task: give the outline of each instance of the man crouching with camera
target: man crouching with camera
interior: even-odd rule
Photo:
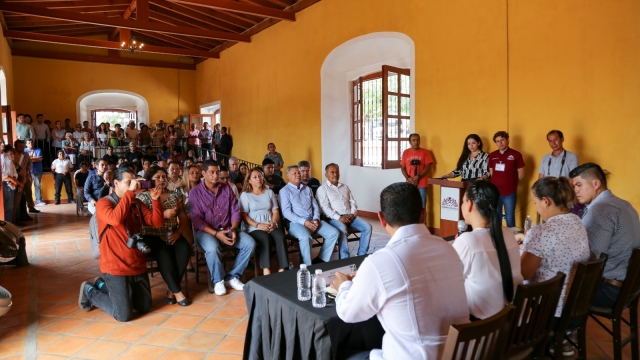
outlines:
[[[97,220],[100,237],[100,267],[103,277],[95,278],[95,283],[83,282],[80,289],[79,305],[82,310],[89,311],[94,307],[99,308],[114,317],[116,321],[124,322],[131,319],[133,310],[142,313],[148,312],[152,304],[150,286],[144,254],[149,250],[141,240],[139,233],[143,223],[155,227],[162,227],[164,222],[161,203],[159,199],[163,190],[157,187],[148,190],[152,200],[152,207],[145,206],[136,197],[135,191],[139,189],[139,183],[135,178],[135,174],[127,168],[120,168],[114,173],[112,194],[101,198],[96,205]]]

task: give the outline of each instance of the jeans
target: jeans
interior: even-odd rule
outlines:
[[[261,230],[254,230],[248,234],[256,241],[256,250],[260,263],[260,268],[270,268],[270,242],[274,243],[275,247],[278,264],[278,269],[283,269],[288,267],[288,259],[283,230],[279,229],[276,229],[269,233]]]
[[[502,209],[504,205],[504,210],[506,217],[507,227],[512,228],[510,227],[515,227],[515,210],[517,198],[517,192],[512,194],[503,196],[500,196],[497,211],[500,217],[502,217]]]
[[[150,235],[144,235],[144,241],[151,249],[151,255],[156,261],[158,267],[163,279],[172,293],[176,293],[181,292],[181,281],[184,276],[191,252],[191,247],[187,240],[181,236],[172,246],[159,237]]]
[[[3,181],[3,188],[4,220],[7,222],[13,222],[13,209],[15,190],[10,188],[7,182]]]
[[[593,302],[593,306],[597,307],[608,308],[613,308],[618,299],[621,288],[615,286],[607,283],[600,282]]]
[[[73,194],[71,186],[71,178],[69,173],[64,175],[59,173],[54,173],[55,185],[55,202],[58,203],[60,202],[60,195],[63,181],[64,183],[67,194],[68,200],[71,201],[73,200]]]
[[[32,173],[32,177],[34,185],[36,201],[36,203],[40,203],[42,202],[41,191],[41,187],[42,173]]]
[[[255,246],[255,242],[251,236],[246,233],[241,231],[237,233],[236,241],[233,246],[240,250],[234,262],[233,267],[230,272],[225,274],[224,263],[222,259],[225,254],[220,250],[223,245],[219,240],[212,235],[203,231],[197,231],[195,235],[195,240],[200,247],[205,250],[205,258],[211,274],[212,280],[214,284],[224,280],[230,280],[241,277],[247,266]]]
[[[302,260],[302,262],[308,265],[312,265],[311,256],[311,249],[313,240],[311,231],[302,224],[292,223],[290,225],[289,233],[299,241],[300,252]],[[335,245],[337,243],[340,233],[335,227],[324,221],[320,221],[320,226],[316,232],[319,235],[324,239],[318,258],[325,262],[329,261]]]
[[[423,188],[418,188],[420,194],[422,199],[423,208],[426,208],[427,200],[427,188],[425,187]]]
[[[369,360],[371,351],[362,351],[364,352],[359,352],[348,357],[347,360]]]
[[[212,144],[210,143],[206,144],[206,143],[201,145],[202,149],[202,160],[204,161],[208,158],[213,159],[213,156],[211,152],[212,148]]]
[[[29,209],[33,209],[35,206],[35,204],[33,200],[33,194],[32,190],[33,180],[31,179],[27,179],[25,183],[24,193],[23,197],[23,201],[26,201],[26,205],[27,205]]]
[[[357,256],[362,256],[367,254],[369,247],[370,240],[372,232],[372,226],[365,220],[359,217],[355,217],[352,223],[347,225],[338,220],[333,219],[329,221],[332,226],[339,230],[340,234],[338,241],[340,259],[348,258],[350,256],[347,237],[347,228],[350,227],[354,228],[361,232]]]
[[[145,273],[140,275],[128,276],[117,276],[109,274],[103,274],[103,278],[108,292],[100,290],[95,287],[88,293],[88,298],[92,305],[102,310],[113,317],[116,321],[123,322],[131,320],[134,308],[139,313],[145,313],[149,311],[152,305],[150,285],[148,275]]]

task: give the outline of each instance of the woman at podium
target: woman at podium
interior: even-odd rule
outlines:
[[[466,137],[461,155],[457,163],[456,169],[442,177],[444,179],[453,178],[462,176],[462,181],[465,182],[473,181],[482,179],[487,180],[491,176],[488,167],[488,153],[483,152],[483,143],[479,136],[475,134],[471,134]]]

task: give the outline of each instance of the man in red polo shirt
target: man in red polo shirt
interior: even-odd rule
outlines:
[[[500,193],[500,198],[497,210],[501,217],[503,205],[508,228],[515,227],[515,209],[517,197],[517,189],[518,183],[524,176],[524,169],[525,165],[521,153],[513,149],[509,148],[509,134],[504,131],[499,131],[494,135],[493,139],[499,149],[490,154],[488,166],[491,173],[491,182],[496,185]]]
[[[414,133],[409,135],[409,141],[412,147],[405,150],[402,155],[401,164],[401,171],[407,182],[417,186],[421,196],[423,207],[421,213],[421,223],[425,224],[426,216],[427,193],[428,179],[428,175],[431,169],[431,165],[433,161],[429,150],[420,147],[420,134]]]
[[[100,244],[100,269],[103,274],[92,283],[85,281],[81,284],[79,299],[79,305],[82,310],[89,311],[94,307],[100,308],[109,315],[113,316],[116,321],[123,322],[130,320],[134,309],[139,313],[146,313],[151,307],[151,291],[147,271],[145,256],[136,246],[129,248],[127,244],[127,239],[135,234],[129,234],[125,222],[130,218],[134,202],[140,202],[143,222],[148,225],[155,227],[162,227],[164,222],[161,199],[162,189],[158,187],[149,189],[152,201],[152,209],[141,203],[134,192],[139,188],[139,183],[135,179],[135,174],[125,167],[117,170],[114,175],[112,200],[104,197],[99,200],[96,205],[96,213],[98,225],[98,234],[103,234]]]

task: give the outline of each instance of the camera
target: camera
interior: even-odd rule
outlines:
[[[410,164],[414,166],[416,166],[420,165],[420,160],[418,159],[415,159],[411,160]]]
[[[130,236],[127,241],[127,247],[132,249],[134,246],[144,254],[148,254],[151,250],[148,246],[147,244],[142,241],[142,236],[139,234],[135,234],[131,236]]]

